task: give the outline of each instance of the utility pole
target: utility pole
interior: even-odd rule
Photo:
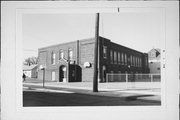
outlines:
[[[99,13],[96,13],[96,17],[95,30],[95,42],[94,57],[94,69],[93,84],[93,92],[98,92],[98,53],[99,39]]]

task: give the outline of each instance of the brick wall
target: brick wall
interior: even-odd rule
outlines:
[[[76,41],[74,42],[70,42],[68,43],[55,45],[39,49],[39,63],[38,63],[39,65],[46,64],[45,77],[46,80],[51,80],[52,78],[52,72],[55,71],[55,81],[59,81],[59,67],[62,65],[68,66],[66,65],[67,63],[61,60],[59,60],[60,56],[59,55],[59,51],[62,50],[63,50],[64,54],[64,57],[67,61],[68,57],[68,51],[70,48],[73,52],[73,56],[72,60],[75,61],[77,60],[77,43]],[[51,56],[52,52],[55,53],[55,64],[52,64],[51,61]],[[44,78],[42,77],[43,75],[42,70],[38,71],[38,78],[40,79]]]
[[[95,40],[96,39],[92,38],[90,39],[86,39],[78,41],[70,42],[68,43],[51,46],[39,49],[39,65],[42,64],[46,64],[46,78],[47,80],[51,80],[52,76],[52,71],[55,71],[55,80],[59,82],[59,69],[61,65],[68,67],[67,58],[68,60],[68,51],[70,48],[73,52],[73,60],[72,64],[76,64],[79,65],[82,71],[82,81],[93,81],[94,59],[94,54]],[[117,73],[126,73],[124,72],[132,73],[130,72],[137,73],[146,73],[148,72],[148,68],[144,66],[144,61],[145,56],[148,57],[148,55],[132,49],[122,46],[112,42],[108,39],[107,39],[100,37],[99,40],[99,57],[100,63],[99,68],[101,81],[103,78],[103,67],[106,67],[106,73],[112,73],[110,72]],[[124,65],[121,64],[123,63],[111,63],[110,60],[110,50],[116,51],[117,53],[119,52],[123,53],[122,52],[127,54],[127,59],[129,60],[130,55],[133,55],[138,57],[142,59],[142,67],[132,66],[129,61]],[[59,53],[60,49],[64,51],[64,57],[66,60],[59,60]],[[53,51],[56,55],[55,59],[55,63],[53,66],[51,63],[51,55]],[[103,58],[103,46],[107,46],[107,58]],[[84,68],[84,66],[83,66],[85,62],[89,62],[92,66],[89,68]],[[38,78],[42,80],[42,71],[38,71]],[[114,54],[113,52],[113,56],[114,58]]]
[[[82,81],[93,81],[93,75],[94,65],[93,67],[94,63],[94,52],[95,42],[94,44],[95,40],[93,39],[88,39],[86,40],[80,41],[80,65],[82,69]],[[84,66],[83,66],[85,62],[88,62],[92,64],[92,67],[90,68],[84,68]]]

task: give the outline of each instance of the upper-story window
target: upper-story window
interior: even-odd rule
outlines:
[[[114,51],[110,50],[110,60],[112,64],[113,62],[113,52]]]
[[[136,57],[134,55],[134,66],[136,66]]]
[[[69,49],[68,52],[68,56],[69,60],[72,60],[73,56],[73,53],[72,49]]]
[[[117,53],[118,52],[114,51],[114,64],[117,64]]]
[[[140,63],[141,57],[139,57],[139,67],[141,67],[141,61]]]
[[[121,53],[121,59],[123,65],[124,63],[124,53]]]
[[[120,63],[120,52],[118,52],[118,63]]]
[[[126,53],[124,54],[125,60],[125,64],[127,64],[127,54]]]
[[[151,52],[150,54],[152,58],[155,58],[156,56],[155,52]]]
[[[130,55],[130,64],[132,67],[132,63],[133,59],[132,61],[132,55]]]
[[[139,57],[137,57],[137,67],[139,67]]]
[[[103,58],[107,58],[107,46],[103,46]]]
[[[133,66],[135,66],[135,56],[133,56]]]
[[[64,54],[63,50],[60,50],[59,53],[59,59],[63,59],[64,58]]]
[[[54,52],[52,52],[51,55],[51,64],[55,64],[55,58],[56,56]]]
[[[136,57],[136,67],[138,67],[138,57]]]
[[[147,68],[148,64],[148,59],[149,58],[145,57],[145,65]]]

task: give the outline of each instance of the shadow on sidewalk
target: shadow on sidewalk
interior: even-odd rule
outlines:
[[[128,101],[132,101],[136,100],[141,97],[151,97],[155,95],[134,95],[136,96],[132,96],[126,97],[127,102]]]

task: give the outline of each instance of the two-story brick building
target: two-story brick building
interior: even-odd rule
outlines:
[[[87,81],[93,81],[94,59],[94,54],[95,38],[89,38],[91,39],[87,39],[79,40],[62,44],[55,45],[42,48],[40,48],[38,52],[39,58],[39,66],[42,65],[46,66],[45,69],[45,79],[48,80],[63,82]],[[98,67],[100,82],[105,82],[106,80],[106,74],[109,73],[149,73],[148,60],[148,55],[145,53],[140,52],[121,45],[112,42],[108,39],[101,37],[99,37],[99,57],[98,55],[99,62]],[[39,79],[43,79],[43,71],[39,69],[38,73],[38,77]]]

